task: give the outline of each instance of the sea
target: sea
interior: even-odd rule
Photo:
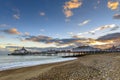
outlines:
[[[59,56],[46,56],[32,55],[18,56],[9,55],[5,54],[7,55],[0,55],[0,71],[11,69],[14,69],[24,67],[32,66],[46,64],[52,63],[59,62],[67,61],[77,59],[75,58],[63,58]]]

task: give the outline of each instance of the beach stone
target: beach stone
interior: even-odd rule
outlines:
[[[90,55],[78,58],[77,60],[72,62],[68,64],[61,65],[54,67],[47,72],[44,73],[39,75],[38,77],[29,79],[30,80],[120,80],[120,58],[116,56],[120,56],[120,54],[116,55],[112,54],[101,54],[103,55],[99,54],[101,55]]]

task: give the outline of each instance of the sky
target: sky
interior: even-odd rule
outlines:
[[[74,47],[84,45],[88,45],[100,48],[105,48],[113,46],[111,45],[116,45],[116,46],[120,45],[120,41],[119,43],[120,37],[120,0],[0,0],[0,49],[12,48],[18,46],[22,47],[22,46],[26,47],[47,48],[52,47],[59,48],[63,48],[72,46]]]

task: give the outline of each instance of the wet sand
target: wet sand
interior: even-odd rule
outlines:
[[[0,73],[0,80],[120,80],[120,53],[113,53],[111,54],[104,54],[88,55],[80,57],[76,60],[64,62],[49,64],[37,66],[24,68],[10,70],[2,71]]]

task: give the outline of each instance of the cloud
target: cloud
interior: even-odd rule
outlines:
[[[70,10],[64,10],[64,14],[65,14],[67,18],[73,15],[73,12]]]
[[[84,36],[80,35],[73,35],[72,38],[76,38],[80,39],[81,38],[86,38]]]
[[[112,31],[117,30],[120,26],[119,26],[115,24],[109,24],[111,25],[107,25],[101,26],[93,30],[86,32],[76,34],[77,36],[87,34],[93,34],[93,35],[98,31],[102,31],[107,29],[111,29],[109,30]]]
[[[110,31],[114,31],[118,29],[120,27],[118,26],[111,28]]]
[[[20,19],[20,15],[16,14],[15,15],[14,13],[13,18],[17,19]]]
[[[20,19],[20,10],[18,9],[13,9],[14,15],[13,13],[13,18],[17,20]]]
[[[6,55],[10,53],[10,51],[8,49],[4,48],[3,49],[0,45],[0,55]]]
[[[98,4],[100,4],[100,0],[98,0],[97,3]]]
[[[40,29],[41,33],[42,32],[46,31],[44,29]]]
[[[46,43],[50,41],[50,40],[54,40],[52,38],[47,36],[40,35],[38,36],[30,36],[24,40],[36,42],[42,42]]]
[[[0,27],[6,27],[10,25],[4,24],[0,24]]]
[[[99,37],[98,40],[111,40],[120,39],[120,33],[111,33],[113,34],[108,34],[104,36]]]
[[[111,8],[109,9],[114,10],[118,9],[119,5],[119,2],[117,1],[112,2],[114,1],[108,1],[108,5],[107,3],[108,8]]]
[[[93,30],[88,32],[88,33],[95,34],[95,32],[104,30],[109,29],[111,30],[109,31],[113,31],[118,29],[120,27],[118,25],[114,24],[109,24],[111,25],[107,25],[101,26]]]
[[[64,3],[66,4],[62,7],[64,7],[64,13],[67,18],[73,15],[72,9],[79,8],[82,4],[82,2],[78,0],[71,0],[67,2]]]
[[[74,35],[74,33],[72,32],[67,32],[67,34]]]
[[[81,23],[77,25],[83,26],[89,23],[90,21],[91,20],[86,20]]]
[[[45,13],[44,12],[40,12],[40,16],[45,16]]]
[[[94,9],[97,9],[98,7],[101,2],[100,0],[97,0],[97,2],[94,7]]]
[[[8,34],[18,35],[22,33],[20,32],[15,28],[10,28],[12,29],[6,29],[1,31]]]
[[[116,14],[112,17],[115,19],[120,19],[120,14]]]
[[[70,22],[71,20],[72,19],[67,19],[69,18],[65,19],[65,22]]]
[[[55,36],[60,37],[62,35],[58,34],[55,34]]]
[[[29,36],[31,34],[27,32],[23,33],[26,35],[24,36]]]
[[[114,46],[112,45],[119,46],[120,44],[120,33],[110,33],[112,34],[108,34],[100,37],[96,40],[107,43],[108,43],[106,46],[110,45],[109,46],[109,47]]]
[[[0,39],[3,38],[5,38],[5,36],[1,36],[0,34]]]
[[[90,32],[94,32],[102,30],[109,29],[114,30],[115,28],[119,28],[119,26],[115,24],[109,24],[111,25],[107,25],[101,26],[97,28]]]
[[[49,37],[49,36],[40,35],[36,36],[30,36],[30,35],[26,37],[25,36],[23,40],[25,41],[36,42],[38,43],[36,44],[40,43],[44,43],[44,44],[49,46],[50,47],[49,45],[54,45],[54,47],[64,47],[75,46],[73,47],[84,45],[88,45],[100,48],[107,48],[113,46],[111,45],[116,45],[120,44],[119,40],[120,42],[120,33],[113,33],[111,34],[107,34],[109,35],[102,36],[97,39],[87,38],[80,36],[73,36],[70,38],[62,39]],[[101,29],[99,30],[104,30],[102,29]],[[106,45],[106,47],[102,47],[105,46]]]
[[[107,42],[99,41],[95,39],[90,39],[92,38],[88,39],[87,43],[86,41],[87,45],[88,45],[98,48],[99,45],[99,48],[102,48],[103,45],[108,45],[110,43]]]
[[[119,27],[120,29],[120,26],[115,24],[109,24],[111,25],[107,25],[101,26],[92,30],[85,32],[75,34],[72,32],[67,33],[69,34],[73,37],[83,38],[83,35],[89,34],[96,35],[94,34],[98,31],[102,31],[108,29],[110,30],[108,31],[114,31],[118,29]]]
[[[62,39],[54,38],[46,36],[40,35],[37,36],[34,36],[24,37],[23,41],[30,41],[34,42],[43,43],[47,45],[48,43],[48,45],[53,44],[57,46],[55,47],[63,47],[73,45],[78,45],[78,42],[80,44],[84,44],[79,42],[86,40],[85,38],[81,38],[77,39],[79,38],[74,38]]]

